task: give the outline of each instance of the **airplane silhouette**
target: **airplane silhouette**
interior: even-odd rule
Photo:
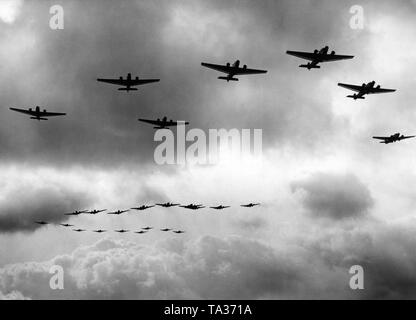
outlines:
[[[169,202],[165,203],[158,203],[155,205],[165,207],[171,207],[178,206],[181,204],[176,204]]]
[[[380,85],[375,86],[376,81],[372,81],[368,83],[363,83],[361,86],[342,83],[338,83],[338,86],[357,92],[356,94],[346,96],[349,98],[353,98],[354,100],[361,99],[365,99],[364,95],[373,94],[378,94],[383,93],[394,92],[397,90],[393,89],[385,89],[380,87]]]
[[[314,68],[319,69],[318,63],[330,62],[334,61],[350,59],[354,58],[354,56],[346,55],[336,55],[334,50],[329,54],[329,48],[330,47],[326,46],[319,50],[314,50],[314,52],[308,52],[290,51],[286,51],[287,54],[300,58],[311,61],[306,64],[302,64],[298,67],[310,69]]]
[[[163,228],[165,229],[160,229],[160,230],[165,232],[173,230],[169,228]]]
[[[67,227],[71,227],[75,225],[67,224],[59,224],[62,226]]]
[[[83,229],[73,229],[73,231],[78,232],[83,232],[87,230]]]
[[[42,112],[39,106],[36,106],[35,111],[31,108],[27,109],[11,108],[9,109],[11,110],[25,114],[31,116],[30,119],[34,119],[39,121],[42,120],[48,120],[47,117],[59,116],[63,116],[67,114],[66,113],[48,112],[47,112],[45,108]]]
[[[75,211],[70,213],[66,213],[63,215],[74,216],[79,215],[83,213],[85,213],[88,211],[84,210],[82,211]]]
[[[129,209],[125,210],[118,210],[113,212],[109,212],[106,214],[113,215],[119,215],[121,214],[129,211]]]
[[[188,205],[181,205],[180,207],[193,210],[196,210],[201,209],[206,207],[201,204],[192,204],[192,203]]]
[[[106,211],[107,209],[98,210],[94,209],[95,210],[84,212],[88,214],[92,214],[94,215],[99,213],[102,212]]]
[[[384,140],[379,142],[381,143],[386,144],[392,143],[406,139],[408,139],[416,137],[416,136],[406,136],[400,134],[400,133],[396,133],[388,137],[376,137],[378,136],[373,137],[373,139]]]
[[[266,70],[248,69],[246,65],[242,66],[244,67],[239,67],[240,63],[240,60],[236,60],[233,64],[227,63],[226,65],[222,65],[207,63],[202,62],[201,65],[208,68],[227,74],[225,77],[221,76],[217,79],[226,80],[228,83],[230,80],[234,81],[238,81],[239,79],[238,78],[234,78],[234,76],[241,75],[259,74],[268,72]]]
[[[43,225],[47,225],[50,223],[43,221],[35,221],[36,224]]]
[[[115,230],[115,232],[122,233],[130,232],[128,231],[130,230],[121,229],[119,230]]]
[[[230,206],[226,206],[220,205],[219,206],[211,207],[210,208],[218,210],[222,210],[228,208],[230,208]]]
[[[185,233],[185,231],[179,230],[175,230],[171,232],[175,233],[180,234],[182,233]]]
[[[137,234],[143,234],[148,232],[144,230],[141,230],[139,231],[133,232]]]
[[[248,208],[260,205],[260,203],[248,203],[250,204],[242,205],[240,206],[242,207],[248,207]]]
[[[154,228],[152,227],[144,227],[141,229],[148,231]]]
[[[142,206],[130,208],[134,210],[138,210],[140,211],[145,210],[156,206],[154,205],[149,206],[145,205],[140,205]]]
[[[158,118],[158,119],[155,120],[143,119],[140,118],[137,120],[146,123],[151,124],[155,126],[154,129],[169,129],[169,127],[183,125],[188,125],[189,123],[190,122],[180,121],[176,121],[170,120],[168,121],[166,116],[162,118],[162,120]]]
[[[137,91],[138,89],[133,87],[137,86],[160,81],[160,79],[141,79],[141,80],[137,77],[136,76],[133,80],[131,73],[128,73],[126,79],[123,79],[123,77],[119,77],[118,79],[110,79],[98,78],[97,81],[105,83],[117,85],[121,86],[123,87],[117,89],[120,91]]]
[[[107,232],[107,230],[103,230],[100,229],[96,230],[91,231],[97,233],[102,233]]]

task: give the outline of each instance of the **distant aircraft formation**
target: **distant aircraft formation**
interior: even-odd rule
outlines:
[[[131,210],[136,210],[141,211],[146,210],[152,208],[156,206],[167,208],[176,207],[192,210],[197,210],[205,208],[210,208],[216,210],[221,210],[231,208],[231,206],[220,205],[216,206],[211,206],[207,207],[201,204],[194,204],[182,205],[178,203],[167,202],[165,203],[157,203],[153,205],[142,205],[135,207],[131,208]],[[66,215],[77,216],[83,214],[90,214],[95,215],[108,210],[106,209],[95,209],[91,210],[77,210],[73,212],[69,213],[63,213]],[[150,226],[146,226],[137,231],[133,231],[125,229],[117,229],[113,230],[113,232],[122,234],[132,232],[138,234],[144,234],[155,228]],[[67,228],[72,228],[71,230],[75,232],[85,232],[89,230],[82,228],[74,228],[75,225],[67,223],[60,223],[57,225]],[[163,232],[168,232],[170,231],[176,234],[182,234],[186,232],[184,230],[176,229],[166,227],[164,228],[158,229]],[[109,212],[105,214],[119,215],[126,212],[130,211],[130,208],[125,210],[117,210]],[[105,233],[110,232],[110,230],[102,229],[92,229],[91,232],[96,233]],[[261,205],[259,203],[251,203],[241,205],[239,206],[249,208]],[[50,225],[51,223],[44,221],[34,221],[34,223],[41,225]]]

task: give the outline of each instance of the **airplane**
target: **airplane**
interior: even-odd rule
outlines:
[[[220,210],[225,209],[230,207],[231,206],[226,206],[221,205],[214,207],[209,207],[213,209]]]
[[[88,214],[92,214],[94,215],[99,213],[102,212],[106,211],[108,209],[97,210],[95,209],[91,211],[87,211],[84,213]]]
[[[346,96],[349,98],[353,98],[354,100],[361,99],[365,99],[364,95],[369,94],[375,94],[393,92],[397,91],[394,89],[384,89],[380,87],[380,85],[375,86],[376,81],[372,81],[368,83],[363,83],[361,86],[357,85],[346,84],[342,83],[338,83],[338,86],[357,92],[357,94],[350,95]]]
[[[306,68],[309,70],[314,68],[318,69],[320,68],[319,63],[330,62],[334,61],[345,60],[354,58],[354,56],[348,55],[336,55],[334,50],[333,52],[329,53],[329,48],[330,47],[326,46],[319,50],[314,50],[314,52],[308,52],[290,51],[286,51],[287,54],[303,59],[311,61],[306,64],[302,64],[298,67]]]
[[[125,210],[118,210],[113,212],[109,212],[106,214],[115,215],[119,215],[121,214],[129,211],[129,209]]]
[[[234,76],[239,75],[245,75],[256,74],[267,73],[267,70],[248,69],[246,65],[243,65],[243,67],[240,67],[240,60],[236,60],[233,64],[227,63],[226,65],[222,65],[207,63],[202,62],[201,65],[208,68],[227,74],[227,76],[221,76],[217,79],[226,80],[228,83],[230,80],[235,81],[239,81],[239,79],[238,78],[234,78]]]
[[[185,231],[181,230],[173,230],[175,231],[171,231],[178,234],[185,233]]]
[[[83,232],[87,230],[83,229],[73,229],[73,231],[78,232]]]
[[[165,229],[160,229],[160,231],[164,231],[165,232],[173,230],[169,228],[163,228]]]
[[[201,209],[206,207],[201,204],[196,205],[191,203],[192,204],[186,205],[184,205],[180,206],[180,207],[193,210],[196,210]]]
[[[122,233],[130,232],[128,231],[130,230],[121,229],[119,230],[115,230],[115,232]]]
[[[147,231],[142,230],[138,231],[134,232],[134,233],[139,234],[143,234],[149,232]]]
[[[375,139],[384,140],[379,142],[382,143],[387,144],[392,143],[406,139],[412,138],[416,137],[416,136],[408,136],[400,135],[400,133],[396,133],[388,137],[378,137],[376,136],[372,138]]]
[[[152,227],[144,227],[141,229],[148,231],[154,228]]]
[[[190,123],[188,122],[180,121],[176,121],[170,120],[168,121],[166,116],[161,119],[154,120],[144,119],[139,118],[138,121],[155,125],[154,129],[167,129],[172,126],[187,125]]]
[[[154,207],[155,205],[148,206],[146,205],[140,205],[142,206],[132,208],[130,208],[134,210],[138,210],[140,211],[148,209]]]
[[[260,203],[248,203],[250,204],[242,205],[240,206],[242,207],[248,207],[248,208],[260,205]]]
[[[165,203],[161,203],[163,204],[158,203],[155,205],[165,207],[171,207],[178,206],[181,204],[176,204],[169,202]]]
[[[103,233],[108,231],[106,230],[99,229],[97,230],[92,230],[92,232],[99,233]]]
[[[80,211],[76,210],[78,211],[75,211],[70,213],[66,213],[63,215],[69,215],[67,216],[75,215],[73,216],[79,215],[83,213],[84,213],[88,212],[86,210]]]
[[[62,116],[66,115],[66,113],[48,112],[47,112],[45,108],[42,112],[39,106],[36,106],[35,111],[31,108],[28,109],[10,108],[9,109],[14,111],[29,115],[31,116],[30,119],[34,119],[39,121],[42,120],[48,120],[47,117],[58,116]]]
[[[160,79],[143,79],[139,80],[139,78],[135,76],[135,79],[132,79],[131,73],[128,73],[126,79],[123,79],[123,77],[119,77],[118,79],[108,79],[98,78],[97,81],[116,85],[123,86],[117,90],[121,91],[137,91],[138,89],[133,87],[137,86],[160,81]]]
[[[43,221],[35,221],[36,224],[43,225],[47,225],[50,223]]]
[[[75,225],[67,224],[59,224],[62,226],[67,227],[71,227]]]

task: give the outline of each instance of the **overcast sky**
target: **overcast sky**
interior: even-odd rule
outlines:
[[[408,140],[384,146],[371,139],[373,135],[416,134],[414,75],[416,44],[416,1],[253,1],[243,0],[61,1],[65,16],[64,30],[49,29],[49,8],[57,1],[5,1],[0,2],[0,95],[0,298],[58,299],[90,298],[94,299],[215,298],[273,299],[286,298],[414,298],[416,294],[416,222],[414,218],[416,173],[416,141]],[[154,161],[153,129],[136,119],[165,117],[189,121],[189,128],[212,129],[263,129],[263,158],[233,159],[209,166],[159,166]],[[105,208],[111,210],[164,201],[233,206],[223,211],[154,208],[113,217],[104,215],[68,217],[62,214],[79,209]],[[285,54],[286,50],[314,51],[327,45],[338,53],[355,55],[353,60],[326,64],[312,71],[297,67],[303,61]],[[237,83],[217,80],[218,73],[200,66],[201,62],[222,63],[238,60],[249,67],[269,70],[267,74],[243,77]],[[146,85],[131,93],[117,91],[113,86],[96,82],[97,77],[123,77],[129,72],[142,78],[161,78],[160,83]],[[398,89],[396,93],[370,96],[363,100],[347,99],[348,91],[337,86],[338,82],[359,84],[374,80],[383,87]],[[35,220],[73,224],[84,229],[138,229],[147,225],[156,227],[146,235],[77,233],[59,226],[33,224]],[[68,116],[38,123],[8,109],[12,107],[27,108],[38,105],[51,111],[66,112]],[[362,265],[365,273],[365,290],[353,291],[348,287],[350,266]],[[49,289],[50,265],[61,265],[65,272],[65,290]],[[364,7],[364,30],[350,28],[352,4]],[[187,230],[182,236],[157,230],[164,227]],[[262,206],[246,210],[238,205],[250,202],[261,202]]]

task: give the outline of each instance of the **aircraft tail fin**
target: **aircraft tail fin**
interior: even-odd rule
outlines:
[[[218,77],[218,79],[225,80],[227,80],[227,82],[230,81],[239,81],[239,79],[231,77],[232,78],[228,77],[220,77],[222,76]]]
[[[126,92],[131,91],[136,91],[139,89],[135,88],[130,88],[125,87],[117,89],[120,91],[128,91]]]
[[[47,118],[43,118],[39,117],[40,118],[36,117],[30,117],[30,119],[40,120],[38,121],[43,120],[49,120]]]
[[[301,68],[307,68],[309,70],[314,68],[318,69],[322,68],[320,66],[316,65],[307,64],[303,64],[298,66]]]

